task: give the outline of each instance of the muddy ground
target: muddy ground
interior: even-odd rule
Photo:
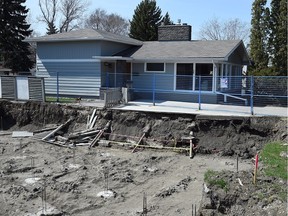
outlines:
[[[48,215],[143,215],[143,194],[146,193],[147,201],[147,215],[191,215],[192,204],[197,206],[197,213],[204,212],[204,215],[212,215],[210,211],[203,211],[203,201],[207,195],[203,191],[204,174],[208,169],[236,171],[236,154],[240,155],[239,170],[249,174],[253,168],[251,159],[267,142],[275,140],[285,140],[287,136],[286,119],[268,117],[262,118],[219,117],[141,112],[122,112],[115,110],[97,110],[98,117],[95,128],[102,129],[110,122],[109,127],[101,139],[107,141],[90,149],[86,146],[77,146],[75,150],[46,143],[38,139],[46,135],[39,132],[30,138],[12,138],[10,134],[0,136],[0,166],[1,170],[0,191],[0,215],[41,215],[43,212]],[[6,132],[22,130],[33,131],[58,125],[72,118],[71,124],[63,129],[58,135],[68,137],[72,132],[86,130],[87,117],[92,114],[93,108],[66,106],[33,102],[23,103],[12,103],[5,101],[0,101],[1,128]],[[160,150],[145,148],[138,148],[136,152],[132,153],[134,147],[126,144],[135,144],[146,131],[142,144],[147,146],[188,148],[187,137],[194,136],[193,142],[197,143],[198,152],[194,158],[190,159],[186,151]],[[283,202],[275,198],[276,208],[276,215],[283,215]],[[43,188],[46,188],[46,203],[42,202]],[[243,174],[244,185],[252,182]],[[230,215],[237,215],[236,209]],[[243,216],[243,208],[239,210]],[[233,182],[237,179],[232,176]]]

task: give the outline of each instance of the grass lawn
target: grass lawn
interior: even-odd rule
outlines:
[[[278,142],[275,142],[267,144],[266,145],[260,154],[260,161],[262,161],[264,165],[264,171],[267,176],[279,177],[285,180],[287,180],[287,145],[283,145],[285,144]],[[281,154],[286,155],[286,156],[280,156]]]
[[[75,103],[76,99],[74,98],[63,97],[59,97],[59,103]],[[57,97],[46,97],[46,100],[44,101],[49,102],[57,102]]]

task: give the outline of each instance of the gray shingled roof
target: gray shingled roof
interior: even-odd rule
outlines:
[[[55,34],[39,37],[32,38],[28,38],[24,41],[29,42],[53,42],[70,41],[101,40],[105,41],[109,41],[128,44],[131,45],[141,46],[144,42],[134,39],[130,38],[126,36],[117,35],[115,34],[103,31],[90,29],[82,29],[80,30],[76,30],[68,32]]]
[[[241,42],[240,40],[232,40],[226,41],[222,40],[214,41],[210,41],[163,41],[143,42],[143,46],[141,47],[135,52],[132,54],[131,52],[131,57],[136,60],[155,59],[161,59],[166,60],[178,58],[180,59],[187,58],[224,58],[228,56]]]

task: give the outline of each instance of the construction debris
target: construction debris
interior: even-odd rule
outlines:
[[[96,116],[97,111],[98,110],[94,109],[92,114],[90,118],[89,117],[88,115],[87,128],[88,129],[92,129],[93,128],[95,124],[97,119],[97,114]]]
[[[145,133],[143,133],[143,134],[136,145],[132,151],[132,153],[134,153],[136,149],[142,141],[145,136]]]
[[[100,130],[96,137],[93,139],[89,147],[91,148],[92,147],[97,143],[102,136],[104,132],[108,131],[110,129],[111,125],[111,121],[110,121],[105,125],[104,129]]]
[[[23,131],[13,131],[12,134],[12,138],[27,137],[32,137],[33,136],[33,132]]]
[[[50,133],[43,138],[42,139],[43,141],[46,140],[52,136],[57,132],[63,128],[64,127],[68,125],[72,120],[73,119],[70,119],[67,121],[63,124],[62,124]]]

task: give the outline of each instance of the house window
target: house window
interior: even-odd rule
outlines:
[[[177,67],[176,86],[176,90],[192,90],[193,88],[193,63],[185,64],[179,64],[178,62]]]
[[[145,67],[145,71],[148,72],[165,72],[165,64],[163,63],[146,63]]]

